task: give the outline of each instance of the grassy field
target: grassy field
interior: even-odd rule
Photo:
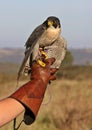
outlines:
[[[58,77],[56,81],[53,81],[49,87],[47,88],[43,103],[41,106],[41,107],[36,120],[32,125],[28,126],[27,126],[24,124],[23,123],[19,130],[26,130],[24,129],[31,130],[92,130],[92,67],[90,66],[72,66],[70,67],[62,67],[62,69],[58,72],[57,77]],[[11,73],[4,73],[8,71],[6,71],[2,72],[1,70],[0,77],[2,77],[2,80],[0,80],[0,99],[4,98],[8,96],[13,92],[16,90],[16,71],[12,71]],[[1,130],[10,130],[14,129],[12,127],[13,122],[11,122],[1,128],[0,129]],[[17,120],[18,125],[21,120],[23,115],[23,114],[21,114],[17,119]],[[18,85],[20,86],[25,82],[27,81],[21,80],[20,84]],[[13,69],[17,70],[17,66],[16,68],[15,65]],[[51,95],[51,100],[50,98]]]

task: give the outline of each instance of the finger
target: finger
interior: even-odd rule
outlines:
[[[55,61],[55,58],[49,58],[45,60],[46,65],[48,66],[52,65]]]
[[[56,80],[56,76],[52,75],[51,75],[49,79],[50,80]]]
[[[51,68],[50,71],[51,74],[53,74],[57,72],[59,70],[56,68]]]

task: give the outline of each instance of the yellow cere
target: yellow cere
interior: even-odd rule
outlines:
[[[51,26],[53,25],[53,21],[48,21],[48,25]]]

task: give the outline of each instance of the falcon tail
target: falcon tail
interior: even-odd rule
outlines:
[[[30,48],[26,53],[21,65],[18,72],[17,80],[19,80],[20,77],[22,72],[23,72],[23,70],[26,64],[28,59],[32,52],[32,50],[30,53]]]

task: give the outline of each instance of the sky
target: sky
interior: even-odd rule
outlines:
[[[9,47],[13,48],[18,47],[23,48],[27,39],[34,29],[44,21],[50,16],[55,16],[59,18],[61,23],[62,31],[61,35],[67,40],[68,49],[69,48],[92,48],[92,4],[92,0],[38,0],[40,1],[34,0],[0,0],[0,48]]]

